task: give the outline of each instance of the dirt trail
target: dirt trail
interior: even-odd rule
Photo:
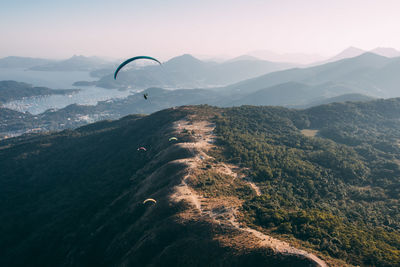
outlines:
[[[288,243],[264,234],[254,229],[244,227],[237,221],[237,217],[239,204],[228,200],[219,199],[215,200],[199,196],[197,192],[190,187],[187,182],[188,179],[196,169],[200,168],[203,160],[212,158],[207,153],[214,145],[215,136],[213,133],[215,126],[206,121],[197,121],[191,122],[184,120],[176,122],[174,126],[176,132],[180,133],[185,129],[189,131],[194,131],[195,135],[195,142],[176,144],[184,148],[195,150],[195,157],[176,160],[179,162],[187,164],[188,168],[188,174],[182,180],[181,184],[175,187],[174,193],[171,196],[171,200],[177,202],[184,200],[196,208],[195,212],[199,213],[202,216],[209,216],[215,223],[229,225],[237,229],[251,234],[258,239],[258,245],[264,247],[268,247],[273,249],[277,253],[289,255],[297,255],[311,260],[319,266],[327,266],[327,264],[316,256],[303,250],[292,247]],[[256,184],[245,177],[239,175],[232,170],[237,169],[234,165],[223,163],[213,164],[213,170],[229,175],[233,179],[241,179],[247,183],[254,190],[257,195],[261,195],[261,191]]]
[[[244,179],[250,186],[255,192],[257,196],[260,196],[261,194],[261,192],[259,188],[255,183],[248,179],[244,178]]]

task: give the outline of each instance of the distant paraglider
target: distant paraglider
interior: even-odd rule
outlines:
[[[179,140],[175,137],[173,137],[169,138],[170,143],[172,141],[177,141]]]
[[[146,151],[148,150],[144,147],[140,147],[136,150],[139,151]]]
[[[126,65],[133,61],[140,59],[145,59],[152,60],[160,64],[161,66],[161,62],[156,59],[152,57],[146,56],[138,56],[129,59],[120,64],[116,70],[114,74],[114,79],[116,79],[119,71]],[[147,99],[146,96],[145,99]]]
[[[154,199],[150,198],[149,198],[145,200],[144,199],[143,204],[149,203],[147,202],[151,202],[155,204],[158,202]]]
[[[148,93],[146,93],[143,95],[145,97],[143,98],[147,100],[148,98]]]

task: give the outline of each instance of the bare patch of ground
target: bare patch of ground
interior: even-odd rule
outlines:
[[[302,132],[301,133],[305,136],[310,137],[314,137],[318,134],[318,130],[308,129],[304,129],[300,131]]]

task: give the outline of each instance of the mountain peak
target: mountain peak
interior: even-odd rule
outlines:
[[[357,51],[355,52],[360,51],[365,51],[362,49],[357,47],[351,46],[349,46],[349,47],[343,50],[342,52],[349,51],[349,52],[352,51]]]
[[[188,60],[195,61],[201,61],[190,54],[184,54],[179,56],[174,57],[167,61],[167,62],[176,61],[190,61]]]
[[[350,46],[332,58],[331,59],[330,61],[335,61],[347,58],[350,58],[358,56],[365,53],[366,51],[356,47]]]
[[[393,48],[387,47],[378,47],[370,51],[371,52],[375,54],[376,54],[387,57],[391,58],[392,57],[400,57],[400,51],[397,50]]]
[[[248,55],[242,55],[228,60],[225,62],[231,62],[242,61],[246,60],[247,61],[258,61],[262,60],[254,56]]]
[[[204,62],[200,60],[189,54],[183,54],[183,55],[175,57],[169,60],[165,63],[165,65],[170,66],[177,66],[181,65],[183,67],[191,66],[196,65],[200,65],[204,64]]]
[[[283,62],[297,64],[309,64],[311,63],[320,61],[324,59],[322,56],[315,54],[292,53],[277,53],[272,51],[266,50],[257,50],[249,52],[248,51],[247,55],[253,56],[259,59],[274,62]]]
[[[385,56],[380,55],[376,53],[370,52],[372,51],[369,51],[365,52],[359,55],[354,57],[355,58],[372,58],[370,59],[374,58],[378,59],[379,58],[385,58]]]

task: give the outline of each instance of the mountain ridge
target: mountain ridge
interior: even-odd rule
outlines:
[[[186,127],[203,134],[196,123],[209,117],[207,106],[199,110],[192,107],[183,107],[178,109],[169,109],[144,117],[129,116],[114,122],[102,122],[80,128],[75,131],[65,131],[47,136],[22,137],[8,140],[0,149],[1,165],[13,162],[22,168],[12,168],[0,174],[2,198],[12,196],[12,202],[22,200],[26,193],[33,193],[31,201],[22,203],[19,209],[26,210],[23,220],[10,224],[19,213],[10,214],[5,209],[4,202],[0,202],[0,214],[8,213],[10,219],[3,222],[5,232],[1,235],[0,242],[6,248],[0,263],[15,266],[29,264],[35,266],[74,265],[78,263],[101,266],[110,265],[124,266],[135,264],[144,265],[187,266],[192,264],[207,265],[218,265],[222,264],[263,266],[267,264],[274,266],[290,265],[303,266],[318,266],[310,255],[298,255],[293,252],[285,252],[258,245],[257,237],[252,237],[230,226],[228,222],[218,223],[206,214],[199,213],[191,203],[179,198],[171,199],[178,191],[184,178],[192,171],[186,167],[190,161],[199,160],[199,151],[194,146],[196,137],[182,130]],[[23,180],[24,186],[20,193],[6,190],[14,179],[9,180],[4,177],[23,175],[26,169],[30,175]],[[32,160],[40,162],[47,158],[47,169],[27,163]],[[177,136],[182,145],[170,143],[167,138],[172,135]],[[21,239],[18,232],[19,227],[25,227],[22,236],[29,230],[29,237]],[[150,197],[156,199],[156,204],[143,205],[143,200]],[[51,178],[63,166],[76,166]],[[145,146],[148,152],[142,153],[136,150],[138,146]],[[14,158],[5,160],[8,154],[13,152]],[[80,161],[78,155],[88,157],[84,162]],[[62,240],[61,245],[52,246]],[[70,159],[70,152],[76,156]],[[39,147],[40,153],[34,153]],[[231,238],[226,239],[226,232]],[[48,208],[37,208],[44,205]]]
[[[398,77],[394,75],[398,60],[394,58],[391,59],[368,52],[357,57],[345,59],[316,66],[304,68],[295,68],[271,73],[234,84],[221,88],[215,89],[222,92],[241,93],[248,93],[282,83],[291,82],[298,82],[310,85],[317,85],[329,82],[345,85],[352,89],[352,93],[359,93],[379,97],[395,97],[394,88],[397,83],[395,82]],[[387,74],[391,75],[389,80],[379,72],[385,68],[394,68],[386,71]],[[368,77],[377,76],[373,80]]]
[[[0,68],[28,68],[33,67],[39,65],[47,64],[56,61],[52,59],[37,58],[27,57],[11,56],[7,56],[9,57],[0,58]]]
[[[258,107],[246,106],[222,109],[208,106],[186,106],[167,109],[145,116],[130,115],[117,121],[103,121],[73,130],[0,140],[0,168],[6,171],[0,173],[0,201],[0,214],[4,219],[0,235],[0,243],[5,249],[1,265],[24,265],[34,261],[38,266],[71,265],[82,262],[89,265],[129,265],[135,263],[142,265],[159,265],[163,263],[176,266],[221,264],[262,266],[268,263],[273,266],[325,266],[317,258],[332,266],[361,265],[388,265],[400,262],[396,254],[400,249],[400,238],[397,203],[400,168],[398,163],[400,131],[399,115],[400,99],[364,102],[333,103],[298,111],[281,107]],[[147,198],[155,199],[157,203],[142,203]],[[304,135],[305,131],[314,131],[314,135]],[[146,152],[137,149],[145,146]]]
[[[72,57],[67,59],[53,62],[45,64],[36,65],[29,68],[30,70],[39,71],[92,71],[96,69],[100,69],[105,67],[115,65],[111,62],[107,61],[95,56],[89,57],[84,56],[80,55],[73,55]]]

